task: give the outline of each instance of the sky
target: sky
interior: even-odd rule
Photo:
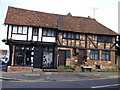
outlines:
[[[44,12],[51,13],[66,15],[69,13],[71,13],[73,17],[74,16],[86,17],[91,16],[91,18],[95,18],[98,22],[102,24],[116,32],[118,32],[118,3],[120,0],[0,0],[0,49],[6,49],[10,48],[1,41],[2,39],[6,39],[7,35],[7,29],[5,25],[4,26],[4,22],[6,15],[8,6],[11,6],[21,8],[32,10]]]

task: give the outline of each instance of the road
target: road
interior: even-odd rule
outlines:
[[[27,81],[28,82],[20,81],[3,81],[2,86],[4,88],[118,88],[118,86],[120,86],[119,82],[118,84],[118,79],[116,78],[112,79],[107,79],[93,80],[89,80],[73,81],[45,81],[47,82],[43,81],[44,82],[39,81],[35,82]]]

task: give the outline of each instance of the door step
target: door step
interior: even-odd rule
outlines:
[[[43,69],[44,72],[58,72],[58,70],[56,69]]]

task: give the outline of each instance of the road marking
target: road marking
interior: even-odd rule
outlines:
[[[101,88],[105,87],[116,86],[120,85],[120,84],[111,84],[113,85],[108,85],[98,86],[90,87],[93,88]]]

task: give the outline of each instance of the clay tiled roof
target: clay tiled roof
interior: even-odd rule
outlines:
[[[99,23],[94,19],[82,17],[77,17],[69,15],[64,15],[52,14],[41,12],[28,10],[12,7],[8,7],[8,10],[5,21],[5,24],[22,25],[34,26],[45,27],[52,28],[56,28],[60,30],[69,31],[81,32],[86,33],[104,34],[111,35],[118,35],[117,33],[106,27]]]

